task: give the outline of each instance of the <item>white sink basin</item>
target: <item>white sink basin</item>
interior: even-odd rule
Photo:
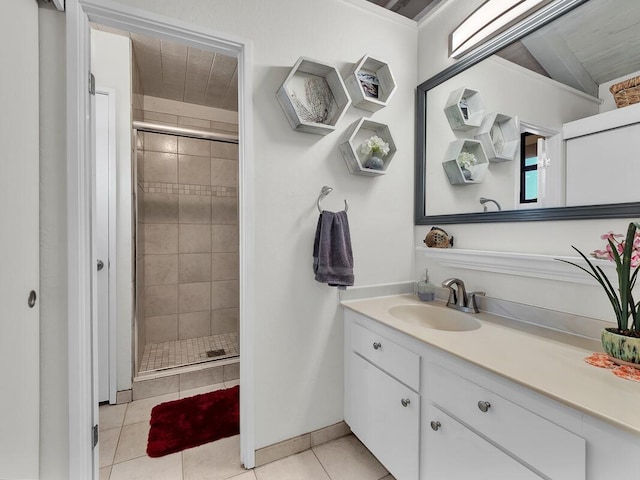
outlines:
[[[416,325],[438,330],[451,331],[470,331],[480,328],[481,324],[474,318],[470,315],[448,308],[443,308],[422,304],[413,304],[411,305],[399,305],[393,306],[388,309],[389,314],[398,319]]]

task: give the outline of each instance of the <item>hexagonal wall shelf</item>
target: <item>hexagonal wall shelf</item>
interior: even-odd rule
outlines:
[[[345,85],[336,68],[301,56],[289,73],[276,95],[292,128],[297,131],[325,135],[331,133],[352,102],[347,92]]]
[[[480,141],[490,162],[502,162],[514,160],[519,147],[520,133],[515,121],[512,117],[503,114],[495,113],[490,113],[485,116],[478,130],[474,136],[475,139]]]
[[[362,118],[354,123],[344,132],[339,148],[349,170],[353,174],[371,176],[382,175],[386,174],[387,169],[391,161],[397,150],[389,129],[387,125],[370,120],[366,118]],[[382,157],[383,163],[382,169],[378,169],[368,168],[364,166],[370,156],[361,152],[361,144],[375,134],[389,144],[389,152],[386,156]]]
[[[387,63],[370,57],[366,54],[357,62],[345,80],[346,85],[354,106],[360,109],[366,110],[370,112],[375,112],[386,106],[389,100],[395,92],[397,87],[394,77]]]
[[[468,130],[476,128],[481,125],[485,111],[483,103],[480,94],[476,91],[463,87],[452,92],[448,98],[444,110],[450,125],[453,130]]]
[[[450,143],[443,163],[443,167],[449,180],[452,185],[464,185],[481,183],[488,167],[489,163],[481,142],[476,140],[466,139],[460,139]],[[459,157],[463,151],[474,155],[477,163],[468,168],[469,174],[465,175],[458,161]]]

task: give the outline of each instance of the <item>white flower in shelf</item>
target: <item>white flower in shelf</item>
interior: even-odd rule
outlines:
[[[376,154],[383,156],[387,155],[390,149],[389,144],[379,137],[375,135],[362,142],[360,149],[361,153],[368,155],[371,153]]]

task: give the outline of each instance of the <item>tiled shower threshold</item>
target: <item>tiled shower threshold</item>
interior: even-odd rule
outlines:
[[[165,371],[170,371],[178,367],[193,366],[214,362],[219,365],[221,360],[227,362],[239,357],[238,338],[237,332],[210,336],[145,345],[143,354],[139,369],[138,376],[146,378]]]

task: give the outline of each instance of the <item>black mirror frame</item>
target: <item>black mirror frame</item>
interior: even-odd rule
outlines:
[[[480,212],[457,214],[427,215],[425,205],[426,195],[426,143],[427,137],[426,124],[427,92],[433,88],[488,57],[506,46],[574,9],[589,0],[557,0],[549,6],[544,8],[516,26],[499,35],[464,57],[459,61],[421,84],[417,87],[416,118],[416,125],[414,217],[417,225],[535,221],[572,220],[607,218],[628,218],[640,216],[640,202],[564,207],[488,212]]]

